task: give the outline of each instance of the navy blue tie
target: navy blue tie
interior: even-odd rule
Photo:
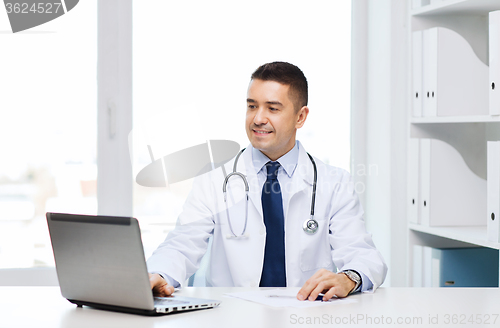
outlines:
[[[277,162],[269,162],[266,164],[267,172],[267,179],[263,187],[261,199],[262,203],[264,222],[267,234],[266,239],[263,268],[260,284],[260,287],[286,287],[285,254],[284,231],[284,219],[282,197],[280,185],[277,179],[278,171],[280,164]]]

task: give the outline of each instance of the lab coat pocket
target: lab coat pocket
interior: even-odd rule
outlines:
[[[330,245],[328,237],[328,220],[325,218],[315,218],[318,222],[318,230],[313,234],[308,234],[304,232],[300,234],[301,249],[300,258],[300,267],[303,272],[321,269],[322,268],[328,268],[332,267],[332,261],[330,253]]]

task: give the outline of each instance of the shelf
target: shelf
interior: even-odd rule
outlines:
[[[477,123],[500,122],[500,116],[478,115],[472,116],[446,116],[424,117],[411,117],[410,123],[415,124],[442,123]]]
[[[407,219],[414,222],[424,220],[429,213],[422,214],[422,206],[429,195],[422,196],[422,191],[434,182],[440,187],[446,186],[449,181],[436,178],[436,174],[427,179],[422,180],[422,171],[427,174],[426,167],[430,156],[420,157],[428,139],[440,140],[452,146],[460,154],[461,158],[456,157],[448,162],[439,161],[443,173],[456,162],[463,166],[462,160],[475,175],[483,180],[487,179],[487,141],[500,140],[500,115],[489,115],[487,99],[489,95],[472,92],[467,100],[476,99],[468,103],[463,102],[451,103],[442,102],[438,113],[449,116],[413,117],[413,97],[415,90],[410,86],[414,83],[422,83],[425,76],[430,87],[435,85],[435,65],[451,77],[444,85],[449,86],[461,77],[468,76],[466,82],[475,81],[465,88],[466,92],[481,85],[489,89],[489,77],[482,77],[488,75],[490,54],[489,25],[489,12],[500,11],[500,0],[424,0],[420,2],[433,3],[408,10],[408,49],[410,53],[408,60],[407,83],[412,92],[407,99],[410,106],[407,108],[409,135],[407,155],[409,163],[407,169],[409,179],[406,183],[408,198],[422,205],[416,206],[407,205]],[[500,251],[500,242],[488,241],[486,202],[478,209],[485,214],[474,215],[459,213],[469,218],[476,217],[477,221],[463,222],[474,226],[458,226],[458,219],[447,223],[455,226],[432,226],[413,223],[408,223],[407,242],[408,261],[407,280],[410,285],[419,286],[431,285],[430,274],[432,260],[423,248],[413,247],[420,246],[432,248],[453,248],[484,247]],[[416,48],[416,52],[412,47],[424,41],[416,31],[425,31],[434,28],[441,28],[454,31],[467,41],[475,54],[469,58],[458,58],[457,54],[465,54],[470,49],[461,43],[461,48],[454,49],[450,42],[443,41],[441,55],[448,49],[450,53],[443,57],[456,61],[447,66],[450,62],[444,59],[438,63],[434,62],[434,44],[427,43],[426,47],[433,51],[425,53],[425,49]],[[422,74],[414,79],[412,55],[421,53],[423,62],[426,55],[427,65],[433,69],[433,75]],[[486,69],[481,75],[481,79],[476,82],[471,76]],[[476,192],[473,196],[484,201],[485,195]],[[407,4],[411,7],[416,1],[407,0]],[[451,179],[461,174],[449,174]],[[458,69],[463,69],[464,73],[458,74]],[[461,91],[453,87],[455,93]],[[422,94],[422,85],[418,91]],[[443,199],[447,201],[456,197]]]
[[[422,16],[445,15],[487,15],[491,11],[500,10],[500,1],[496,0],[444,0],[432,5],[427,5],[411,10],[411,14],[414,16]]]
[[[500,249],[500,243],[498,243],[487,241],[487,231],[486,225],[482,226],[449,227],[432,227],[424,226],[416,224],[409,224],[409,228],[414,231],[417,231],[449,239],[495,249]]]

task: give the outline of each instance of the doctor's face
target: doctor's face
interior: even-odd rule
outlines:
[[[309,110],[306,106],[302,107],[298,112],[295,112],[294,105],[289,96],[289,86],[273,81],[266,81],[255,79],[250,82],[247,94],[246,131],[249,139],[253,147],[260,150],[273,161],[285,154],[293,148],[295,143],[296,130],[303,126]]]

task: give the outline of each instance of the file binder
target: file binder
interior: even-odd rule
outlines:
[[[500,11],[489,12],[489,83],[489,115],[500,115],[500,44]]]
[[[432,284],[433,273],[432,262],[432,248],[427,246],[423,246],[423,262],[422,266],[423,272],[423,287],[433,287]]]
[[[422,116],[422,88],[423,84],[422,77],[422,31],[414,31],[412,39],[412,55],[413,77],[413,116],[418,117]]]
[[[500,241],[500,223],[499,225],[500,217],[500,141],[488,141],[487,144],[487,235],[489,241],[498,242]]]
[[[432,281],[432,269],[431,265],[432,255],[432,248],[426,246],[418,245],[413,245],[413,271],[412,287],[431,287]]]
[[[488,67],[477,57],[469,43],[459,34],[449,29],[440,27],[423,30],[423,116],[450,116],[473,115],[488,115],[489,111],[487,83],[488,85]]]
[[[499,255],[498,250],[494,249],[479,247],[474,248],[464,248],[432,249],[432,279],[431,286],[436,287],[498,287],[499,271]]]
[[[418,212],[420,217],[419,220],[421,225],[429,226],[430,220],[429,202],[430,198],[430,175],[431,161],[430,157],[431,149],[431,139],[420,139],[419,156],[419,201]]]
[[[423,287],[423,246],[419,245],[413,245],[413,266],[412,264],[413,269],[412,286],[415,287]]]
[[[498,287],[499,269],[499,255],[498,250],[483,247],[465,248],[432,248],[427,246],[413,245],[413,287]]]
[[[409,144],[408,169],[408,195],[409,203],[407,208],[408,210],[408,218],[410,223],[418,224],[419,222],[418,208],[419,200],[419,188],[418,184],[419,178],[419,139],[414,138],[410,138]]]
[[[486,181],[471,171],[458,151],[450,145],[440,140],[434,139],[420,139],[420,179],[419,183],[420,195],[419,211],[421,224],[429,226],[476,226],[485,225],[484,219],[484,211],[486,207]]]
[[[413,287],[439,287],[439,278],[440,274],[439,270],[440,266],[439,262],[434,257],[434,249],[430,247],[426,246],[417,245],[413,245]]]
[[[438,73],[438,60],[437,56],[438,50],[438,28],[423,30],[423,105],[422,116],[437,116],[437,105],[436,96]]]

